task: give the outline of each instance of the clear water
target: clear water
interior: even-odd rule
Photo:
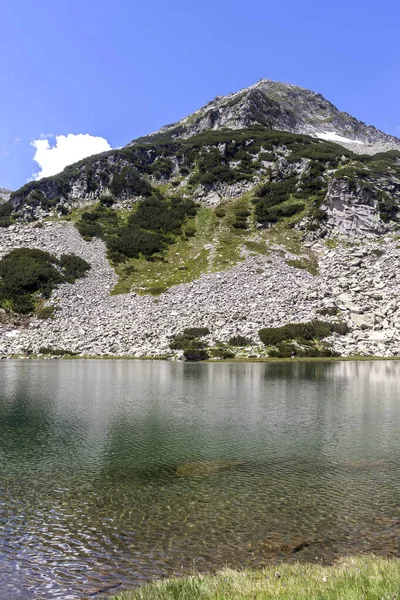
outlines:
[[[196,570],[210,570],[225,566],[259,565],[278,560],[329,561],[346,552],[370,551],[400,557],[400,362],[334,363],[203,364],[121,361],[1,361],[0,366],[0,597],[4,600],[103,597],[159,577]]]

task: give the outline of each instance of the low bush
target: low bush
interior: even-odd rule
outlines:
[[[231,359],[235,358],[235,353],[228,349],[222,348],[215,348],[210,351],[212,357],[215,358],[219,358],[225,360]]]
[[[186,350],[185,348],[183,355],[185,359],[185,360],[190,361],[196,362],[205,360],[209,359],[209,355],[207,351],[203,349],[201,349],[187,348]]]
[[[158,157],[151,166],[149,170],[155,177],[162,178],[167,178],[171,176],[173,169],[173,163],[171,159],[162,157]]]
[[[13,207],[10,201],[6,202],[0,203],[0,227],[9,227],[13,222],[11,215],[13,211]]]
[[[41,347],[39,350],[39,354],[49,355],[56,356],[74,356],[78,355],[78,353],[63,349],[48,347]]]
[[[176,334],[173,339],[170,343],[170,348],[173,350],[197,350],[195,351],[202,350],[206,347],[206,343],[199,338],[206,336],[210,333],[209,329],[205,327],[193,327],[184,329],[181,333]]]
[[[49,298],[53,289],[61,283],[72,283],[78,278],[83,276],[90,267],[86,261],[74,255],[64,255],[59,259],[47,252],[38,249],[20,248],[10,252],[0,260],[0,305],[12,306],[12,311],[24,314],[31,313],[35,306],[34,295],[39,294],[44,298]]]
[[[7,202],[0,203],[0,218],[8,217],[12,214],[13,208],[12,203],[9,201]]]
[[[314,321],[301,323],[290,323],[281,327],[260,329],[259,334],[260,340],[267,346],[275,346],[282,342],[290,340],[307,340],[322,339],[334,333],[338,333],[340,335],[344,335],[349,331],[348,326],[344,323],[339,322],[333,323],[315,320]]]
[[[232,337],[231,337],[228,343],[231,346],[244,347],[253,343],[251,339],[241,335],[237,335]]]
[[[174,339],[170,343],[170,349],[177,350],[184,350],[189,348],[198,349],[202,349],[207,345],[203,341],[189,337],[185,336],[182,334],[177,334]]]
[[[276,344],[276,348],[269,350],[269,357],[280,358],[290,358],[296,355],[296,348],[293,343],[285,342],[281,342]]]
[[[238,220],[237,220],[232,224],[233,228],[238,229],[247,229],[248,227],[246,221]]]
[[[252,212],[247,209],[239,209],[235,211],[236,218],[237,217],[241,217],[246,218],[250,216]]]
[[[339,356],[339,354],[326,345],[319,347],[314,343],[305,344],[305,343],[296,344],[285,341],[277,344],[275,348],[269,350],[269,357],[278,358],[290,358],[294,357],[303,358],[325,358]]]
[[[218,218],[222,218],[225,217],[226,213],[226,210],[224,208],[220,207],[215,210],[215,214]]]
[[[323,316],[336,316],[338,312],[338,308],[336,307],[327,307],[325,308],[317,309],[317,313]]]
[[[68,283],[73,283],[77,279],[83,277],[90,268],[90,264],[85,260],[78,256],[74,254],[64,254],[60,256],[58,263],[61,268],[63,272],[64,281]]]
[[[183,330],[183,334],[187,337],[195,338],[199,337],[203,337],[210,334],[210,332],[209,328],[205,327],[189,327],[191,328],[186,328]]]
[[[153,192],[153,188],[146,180],[141,177],[136,169],[131,166],[126,166],[121,169],[121,171],[114,174],[110,187],[112,194],[118,197],[124,196],[150,196]]]

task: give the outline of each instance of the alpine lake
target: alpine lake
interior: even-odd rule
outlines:
[[[400,361],[339,362],[201,363],[113,360],[4,360],[0,362],[0,596],[2,600],[106,598],[154,579],[228,567],[260,566],[281,561],[332,562],[340,555],[365,552],[400,557]]]

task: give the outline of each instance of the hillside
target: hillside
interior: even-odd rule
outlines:
[[[26,288],[36,309],[33,316],[16,317],[9,284],[0,281],[0,301],[4,309],[0,324],[0,353],[37,353],[44,347],[91,355],[180,356],[185,349],[218,357],[283,355],[316,356],[332,353],[392,356],[400,354],[397,268],[399,256],[397,241],[400,213],[400,141],[341,112],[319,94],[294,86],[263,80],[249,89],[216,99],[186,119],[126,146],[76,163],[54,177],[28,183],[0,205],[0,256],[18,247],[39,248],[57,256],[72,253],[87,260],[91,267],[86,276],[73,283],[63,282],[46,299],[37,287]],[[315,320],[326,321],[322,334],[320,329],[278,334],[263,343],[258,332],[262,329]],[[208,331],[200,335],[182,334],[184,329],[196,325]],[[37,318],[47,306],[48,319]]]

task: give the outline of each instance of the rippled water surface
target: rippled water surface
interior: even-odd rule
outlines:
[[[259,565],[276,560],[330,560],[342,552],[369,551],[400,557],[400,362],[329,363],[197,364],[124,361],[1,361],[0,370],[0,599],[103,597],[159,576],[224,566]]]

